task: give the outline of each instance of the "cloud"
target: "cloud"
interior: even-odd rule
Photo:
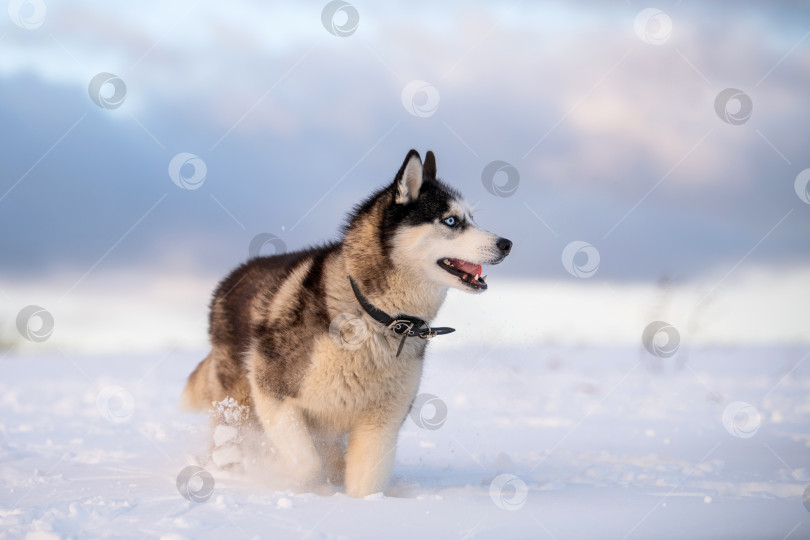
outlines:
[[[90,1],[50,6],[44,26],[30,32],[7,24],[0,64],[4,100],[0,107],[7,143],[0,192],[0,225],[20,232],[0,241],[2,270],[54,272],[63,267],[89,268],[165,193],[168,197],[99,266],[159,266],[178,254],[202,268],[225,270],[243,258],[251,238],[262,231],[282,234],[291,248],[331,237],[346,210],[374,188],[389,180],[409,147],[437,150],[440,173],[479,203],[479,221],[517,241],[511,270],[529,277],[565,278],[559,255],[569,240],[586,240],[601,248],[603,280],[656,279],[664,274],[686,279],[735,265],[756,245],[747,260],[777,266],[787,261],[808,264],[807,209],[791,190],[808,138],[806,89],[810,50],[791,10],[746,3],[717,7],[686,5],[671,8],[672,35],[662,46],[643,43],[633,31],[636,8],[583,2],[516,7],[417,4],[357,5],[361,20],[356,33],[341,39],[323,29],[319,4],[240,2],[201,5],[191,2],[129,6]],[[203,187],[193,193],[178,191],[167,176],[168,161],[179,152],[193,152],[207,163],[209,174]],[[87,84],[100,71],[115,73],[127,83],[126,99],[118,110],[101,110],[88,99]],[[481,170],[492,160],[506,160],[520,172],[521,182],[515,197],[496,199],[481,184]],[[400,92],[414,78],[433,83],[441,98],[436,115],[417,119],[402,108]],[[714,99],[726,87],[740,87],[754,102],[752,118],[741,126],[725,124],[714,112]],[[49,148],[85,113],[85,119],[50,152]],[[795,211],[761,243],[764,236],[791,208]]]

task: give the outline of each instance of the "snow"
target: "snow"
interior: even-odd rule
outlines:
[[[206,351],[92,355],[7,353],[0,361],[0,538],[435,538],[810,538],[810,513],[801,500],[810,480],[810,365],[806,346],[681,348],[672,358],[658,359],[641,347],[507,346],[495,339],[488,345],[465,346],[459,339],[431,344],[421,391],[423,407],[409,416],[402,427],[392,482],[386,493],[355,500],[326,485],[310,493],[297,493],[269,471],[221,469],[203,459],[212,438],[205,416],[181,413],[177,405],[184,380]],[[181,495],[179,485],[196,494],[205,490],[206,474],[212,478],[212,490],[199,503]],[[228,427],[217,432],[218,442],[226,447],[237,435]]]
[[[694,345],[739,344],[810,343],[810,268],[783,265],[776,268],[741,268],[724,278],[727,269],[692,281],[652,283],[601,280],[598,274],[588,279],[574,279],[566,273],[560,280],[517,278],[502,274],[500,266],[488,269],[491,288],[484,294],[475,296],[452,289],[435,322],[465,330],[464,343],[484,346],[490,343],[495,332],[499,340],[514,345],[549,343],[612,345],[637,345],[644,326],[657,318],[676,326],[684,341]],[[210,294],[223,275],[218,273],[202,275],[187,269],[140,269],[136,272],[113,270],[98,274],[65,296],[82,276],[66,273],[47,279],[14,279],[0,275],[0,296],[8,296],[8,302],[0,302],[0,343],[13,343],[16,350],[34,353],[60,350],[95,353],[123,351],[148,352],[175,347],[187,349],[202,348],[207,341],[207,319]],[[34,343],[21,339],[14,324],[20,309],[33,303],[45,307],[55,321],[52,335],[45,342]],[[479,323],[482,317],[487,316],[486,326]]]

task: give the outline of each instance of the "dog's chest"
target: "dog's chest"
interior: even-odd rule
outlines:
[[[400,354],[396,357],[399,340],[377,333],[370,332],[357,342],[335,339],[335,335],[327,335],[318,339],[313,350],[310,367],[303,382],[299,396],[303,406],[316,416],[321,417],[336,427],[347,428],[366,412],[387,409],[400,409],[408,407],[417,391],[421,376],[425,346],[424,340],[412,337],[407,339]]]

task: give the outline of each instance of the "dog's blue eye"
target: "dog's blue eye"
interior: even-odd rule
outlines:
[[[443,220],[444,224],[445,224],[450,227],[454,227],[456,225],[457,219],[455,216],[451,216]]]

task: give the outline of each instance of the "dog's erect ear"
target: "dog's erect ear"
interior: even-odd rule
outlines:
[[[437,175],[435,157],[432,151],[428,151],[424,163],[424,179],[435,180]]]
[[[414,201],[418,198],[423,179],[423,168],[420,156],[417,151],[412,149],[409,152],[395,179],[395,187],[396,191],[395,198],[395,203],[404,205]]]

